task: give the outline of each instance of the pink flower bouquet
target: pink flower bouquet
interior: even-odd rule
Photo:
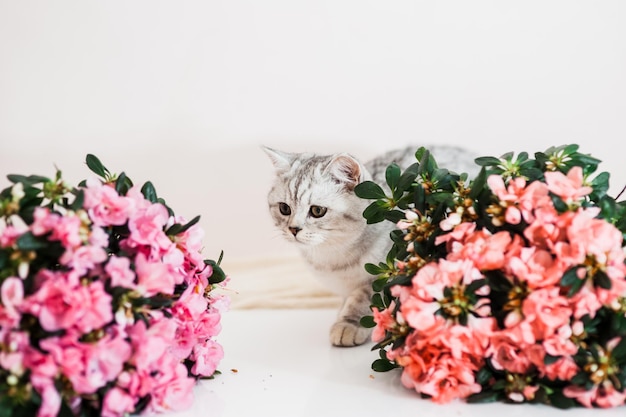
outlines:
[[[439,168],[426,149],[416,151],[417,162],[403,173],[394,165],[387,168],[388,191],[372,183],[363,183],[355,190],[360,197],[375,200],[364,213],[369,222],[393,221],[398,227],[391,235],[394,245],[385,262],[366,265],[366,269],[379,278],[374,282],[373,315],[363,318],[362,325],[373,328],[374,350],[379,350],[380,358],[372,363],[373,370],[382,371],[401,368],[401,384],[440,404],[459,399],[471,402],[497,401],[543,403],[558,407],[613,407],[623,405],[626,398],[626,272],[623,237],[626,230],[626,205],[607,195],[609,174],[595,173],[600,161],[579,151],[576,145],[549,148],[530,159],[527,153],[477,158],[475,162],[483,168],[475,180]]]
[[[220,331],[221,314],[227,306],[228,298],[213,291],[227,278],[217,262],[203,259],[201,254],[203,233],[197,217],[188,222],[178,216],[159,198],[150,182],[139,188],[124,174],[112,175],[94,155],[87,155],[87,166],[101,178],[95,176],[74,187],[67,186],[58,171],[54,180],[39,176],[8,175],[13,185],[0,192],[0,416],[113,416],[184,409],[193,402],[193,387],[197,378],[212,378],[223,355],[222,347],[214,340]]]

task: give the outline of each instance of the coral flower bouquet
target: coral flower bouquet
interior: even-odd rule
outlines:
[[[0,416],[120,416],[145,412],[154,413],[187,408],[193,400],[193,387],[197,379],[213,377],[224,353],[215,339],[220,331],[221,314],[228,305],[228,297],[213,290],[227,282],[218,262],[205,259],[201,255],[203,232],[198,223],[199,217],[187,221],[173,212],[157,194],[150,181],[139,188],[124,174],[112,175],[94,155],[87,155],[86,164],[96,174],[75,187],[68,186],[58,170],[54,179],[38,176],[8,175],[12,185],[0,192]]]
[[[381,358],[372,363],[373,370],[384,371],[400,368],[402,385],[439,404],[459,399],[469,402],[493,401],[542,403],[561,408],[578,406],[607,408],[623,405],[626,399],[626,271],[623,239],[626,228],[626,205],[607,195],[609,174],[596,172],[600,161],[578,151],[578,145],[567,145],[535,153],[533,160],[526,152],[475,159],[481,170],[474,180],[439,167],[426,149],[418,149],[415,163],[403,173],[396,164],[387,168],[387,190],[367,181],[355,190],[360,197],[374,200],[364,213],[369,222],[392,221],[398,226],[390,235],[394,245],[385,261],[365,266],[375,276],[372,315],[363,318],[362,325],[373,328],[373,340]]]

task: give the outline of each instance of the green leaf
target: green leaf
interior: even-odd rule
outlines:
[[[599,194],[602,196],[606,193],[609,188],[609,183],[610,175],[606,172],[602,172],[595,177],[592,181],[591,184],[594,190],[594,193]]]
[[[386,210],[380,207],[376,201],[375,201],[366,208],[363,213],[363,217],[367,220],[367,224],[372,224],[381,222],[385,220],[385,216]]]
[[[145,183],[141,189],[141,192],[147,200],[153,203],[157,202],[158,199],[156,191],[153,185],[150,181],[149,181]]]
[[[227,277],[224,271],[223,270],[215,261],[211,260],[205,260],[204,263],[211,266],[213,270],[211,275],[209,278],[209,283],[213,285],[224,281]]]
[[[9,254],[4,250],[0,249],[0,271],[3,270],[8,262],[9,258]]]
[[[494,402],[501,399],[502,393],[501,391],[489,390],[484,390],[476,394],[471,395],[466,399],[467,403],[473,404],[482,403],[489,403]]]
[[[475,163],[480,166],[486,167],[491,166],[498,166],[501,162],[500,158],[486,156],[484,157],[479,157],[475,159]]]
[[[101,177],[106,179],[109,174],[110,174],[108,170],[95,155],[89,153],[86,157],[86,163],[89,169],[96,174]]]
[[[7,174],[7,179],[13,183],[21,183],[31,186],[37,184],[50,182],[51,180],[46,177],[35,175],[26,176],[17,174]]]
[[[626,337],[622,337],[619,343],[614,347],[612,351],[612,355],[613,359],[617,361],[621,366],[622,368],[625,364],[626,356]]]
[[[75,192],[76,197],[73,202],[70,206],[69,208],[72,210],[76,211],[82,208],[84,203],[84,190],[80,189]]]
[[[365,316],[361,318],[360,323],[361,326],[367,328],[372,328],[376,326],[376,322],[374,320],[373,316]]]
[[[588,165],[591,165],[596,166],[601,163],[601,160],[591,156],[591,155],[587,154],[583,154],[579,153],[576,158],[577,162],[581,164],[582,168]]]
[[[568,209],[568,205],[559,197],[553,194],[550,195],[550,196],[555,209],[559,212],[562,213],[567,211]]]
[[[476,382],[481,385],[481,386],[486,384],[492,377],[493,375],[491,371],[488,366],[484,366],[477,372],[476,377]]]
[[[485,274],[488,284],[493,291],[503,292],[507,292],[512,289],[513,285],[502,272],[493,270],[495,271],[486,271]]]
[[[386,197],[385,193],[381,187],[377,184],[371,181],[364,181],[356,186],[354,190],[355,194],[359,197],[365,199],[382,199]]]
[[[576,266],[567,270],[563,275],[560,280],[560,284],[564,287],[568,287],[574,284],[579,278],[577,274],[577,272],[580,267],[581,266]]]
[[[553,394],[549,396],[550,402],[555,407],[562,409],[566,409],[574,407],[577,405],[577,402],[573,399],[567,397],[563,395],[563,394],[560,390],[556,390]]]
[[[391,211],[387,211],[384,215],[385,220],[387,220],[395,224],[399,221],[403,219],[405,219],[405,214],[401,211],[397,210],[393,210]]]
[[[595,286],[605,289],[611,289],[612,285],[611,279],[608,276],[604,271],[598,270],[594,276],[593,279]]]
[[[374,371],[379,372],[387,372],[396,368],[399,366],[385,359],[377,359],[372,363],[371,367]]]
[[[486,285],[487,285],[487,279],[478,279],[473,281],[466,287],[465,292],[467,294],[473,294],[479,289]]]
[[[227,276],[223,270],[220,266],[216,264],[217,265],[213,265],[213,271],[210,277],[209,278],[209,283],[213,285],[216,284],[223,282],[226,278]]]
[[[618,314],[613,314],[613,319],[611,328],[613,332],[617,335],[626,336],[626,316],[622,313]],[[0,251],[0,269],[2,269],[1,262],[1,257],[2,253]]]
[[[201,217],[198,215],[188,222],[183,226],[179,233],[182,233],[186,231],[198,223]]]
[[[419,167],[419,163],[414,163],[406,168],[402,175],[398,181],[397,190],[405,191],[409,189],[415,180],[418,174]]]
[[[375,292],[379,292],[383,290],[387,283],[387,278],[382,278],[380,279],[374,280],[372,284],[372,287]]]
[[[200,216],[196,216],[190,221],[184,225],[182,225],[178,223],[176,223],[169,227],[165,232],[168,236],[174,236],[180,234],[184,232],[194,225],[197,224],[200,219]]]
[[[586,281],[587,280],[582,279],[578,279],[580,280],[575,281],[573,285],[570,288],[567,294],[569,298],[573,297],[574,295],[578,293]]]
[[[476,178],[475,178],[471,184],[471,189],[469,194],[469,198],[476,201],[484,190],[487,183],[487,175],[484,166],[480,171]]]
[[[415,209],[420,213],[425,213],[427,208],[426,205],[426,193],[424,187],[420,184],[415,187],[413,195],[414,195],[414,201]]]
[[[582,386],[586,384],[589,380],[589,377],[587,373],[583,371],[580,371],[574,375],[571,379],[570,382],[575,385],[579,385]]]
[[[175,302],[170,296],[158,294],[151,297],[141,298],[135,299],[140,301],[144,304],[149,306],[155,309],[162,309],[165,307],[169,307]]]
[[[379,266],[372,263],[366,263],[364,267],[366,271],[367,272],[372,275],[374,275],[376,276],[383,272],[382,268],[379,267]]]
[[[386,177],[386,181],[391,190],[395,190],[398,184],[401,174],[401,170],[399,166],[395,163],[391,163],[387,168],[385,173]]]
[[[119,195],[126,195],[127,193],[133,185],[132,181],[128,178],[124,172],[121,172],[115,182],[115,188]]]
[[[381,310],[385,308],[385,304],[383,300],[382,295],[378,293],[375,293],[372,297],[371,302],[372,306],[379,308]]]
[[[13,411],[13,405],[12,398],[0,391],[0,417],[12,417]]]
[[[547,353],[544,356],[544,364],[546,365],[550,365],[555,363],[562,357],[558,356],[554,356]]]
[[[20,236],[17,240],[17,246],[19,250],[24,251],[34,251],[42,249],[48,246],[45,240],[43,241],[35,236],[29,231]]]

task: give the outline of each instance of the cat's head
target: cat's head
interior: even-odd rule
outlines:
[[[354,240],[366,226],[366,222],[361,213],[369,203],[353,194],[356,184],[371,178],[364,166],[355,158],[347,154],[319,155],[308,153],[289,153],[263,147],[275,167],[276,178],[268,196],[269,209],[275,224],[288,240],[307,246],[326,245],[335,245]]]

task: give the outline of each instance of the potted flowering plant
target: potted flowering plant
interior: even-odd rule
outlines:
[[[0,192],[0,416],[120,416],[137,413],[185,409],[193,400],[193,386],[198,378],[212,378],[223,355],[222,347],[214,338],[220,331],[221,314],[227,306],[228,298],[213,290],[226,283],[226,276],[216,261],[204,259],[201,254],[203,232],[196,217],[190,221],[176,215],[157,194],[150,181],[138,188],[124,173],[113,175],[94,155],[87,155],[86,164],[96,175],[74,187],[65,183],[59,170],[54,179],[39,176],[8,175],[12,185]]]
[[[388,191],[369,181],[358,186],[355,191],[360,197],[374,200],[364,213],[369,222],[392,221],[398,226],[390,235],[394,245],[383,263],[365,265],[367,270],[378,277],[373,284],[372,315],[362,318],[362,325],[373,328],[372,338],[381,357],[371,364],[375,371],[401,370],[401,384],[440,404],[459,398],[468,402],[497,401],[543,403],[561,408],[621,406],[626,398],[626,272],[623,237],[626,230],[626,204],[608,196],[609,174],[596,172],[600,161],[578,151],[578,145],[567,145],[536,153],[533,160],[525,153],[475,159],[482,171],[472,180],[439,167],[426,149],[418,149],[415,163],[403,173],[395,164],[387,168]]]

